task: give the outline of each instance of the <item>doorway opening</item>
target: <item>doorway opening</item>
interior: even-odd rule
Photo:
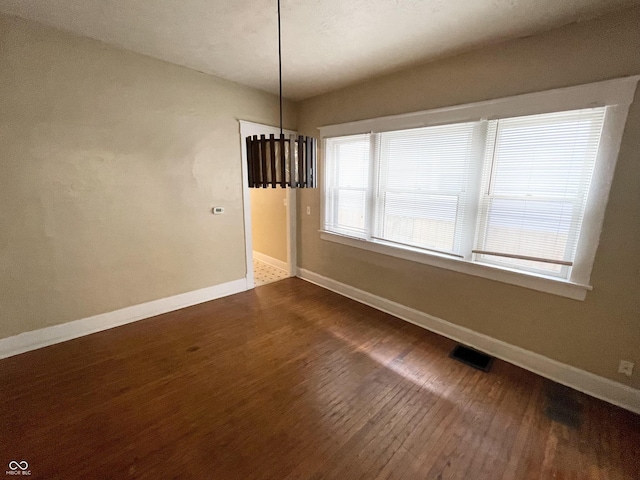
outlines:
[[[244,121],[240,121],[242,165],[245,239],[247,273],[246,277],[247,289],[249,289],[296,275],[296,245],[295,232],[296,204],[295,189],[278,187],[274,188],[249,188],[247,178],[246,137],[256,135],[280,135],[280,130],[276,127]],[[282,130],[287,135],[297,133],[289,130]]]

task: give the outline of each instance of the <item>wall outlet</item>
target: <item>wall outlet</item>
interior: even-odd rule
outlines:
[[[309,205],[308,207],[307,205],[306,210],[307,215],[310,215],[311,213],[311,209]]]
[[[629,361],[621,360],[619,364],[618,373],[623,374],[630,377],[632,374],[634,363]]]

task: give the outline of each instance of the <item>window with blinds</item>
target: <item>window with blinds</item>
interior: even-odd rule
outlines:
[[[489,123],[486,154],[483,171],[476,244],[474,251],[476,261],[566,278],[574,258],[584,215],[587,196],[597,155],[605,112],[604,107],[582,110],[496,120]]]
[[[325,144],[326,154],[325,199],[325,223],[324,228],[329,231],[349,235],[360,238],[367,238],[368,203],[367,198],[370,194],[369,180],[371,163],[370,146],[370,135],[356,135],[353,136],[327,139]]]
[[[447,253],[460,254],[461,250],[464,215],[469,203],[469,185],[472,162],[479,153],[478,148],[477,131],[480,127],[479,122],[474,122],[381,133],[374,137],[378,150],[378,172],[375,196],[375,219],[373,234],[375,238],[410,246]]]
[[[328,138],[325,143],[324,230],[370,241],[449,255],[471,262],[568,279],[576,253],[607,107],[553,113],[441,125],[428,127]]]

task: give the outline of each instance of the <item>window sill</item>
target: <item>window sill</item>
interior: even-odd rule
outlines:
[[[592,290],[592,286],[579,284],[560,279],[515,271],[498,267],[475,263],[442,254],[421,251],[417,249],[401,248],[380,242],[365,240],[320,230],[321,239],[382,254],[454,271],[493,280],[581,301],[585,300],[587,291]]]

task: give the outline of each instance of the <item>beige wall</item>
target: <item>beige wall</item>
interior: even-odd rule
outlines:
[[[257,188],[250,190],[251,204],[252,232],[253,250],[286,263],[287,259],[287,210],[284,202],[286,198],[286,189],[280,188]]]
[[[640,94],[636,94],[635,103],[631,106],[592,277],[593,290],[583,302],[577,301],[374,253],[321,240],[319,233],[320,191],[300,191],[298,212],[303,212],[308,204],[313,214],[298,216],[298,263],[301,267],[546,356],[635,387],[640,387],[640,223]],[[640,8],[573,25],[540,35],[480,50],[367,82],[301,102],[299,112],[299,132],[316,135],[319,126],[508,96],[640,73]],[[637,363],[632,379],[616,374],[619,358]]]
[[[278,100],[275,96],[22,20],[0,15],[0,240],[0,338],[242,278],[246,275],[241,176],[239,119],[276,125],[278,121]],[[294,105],[286,103],[287,128],[295,128]],[[218,205],[226,207],[225,215],[213,216],[209,209]]]

